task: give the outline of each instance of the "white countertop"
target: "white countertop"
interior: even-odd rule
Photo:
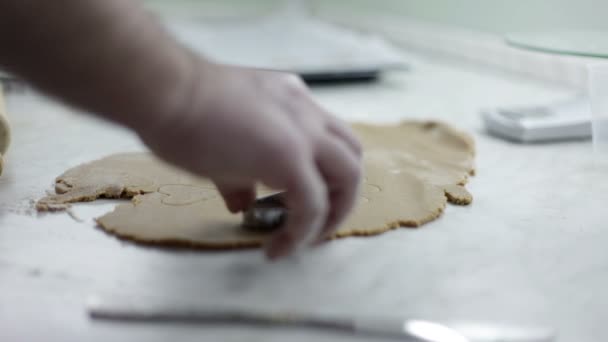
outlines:
[[[401,229],[372,238],[350,238],[336,241],[298,258],[272,264],[266,262],[258,251],[214,253],[144,248],[118,240],[94,228],[89,217],[112,206],[78,206],[75,212],[88,220],[81,223],[64,214],[36,215],[27,206],[51,187],[53,179],[67,168],[114,152],[138,150],[142,148],[133,134],[29,95],[12,96],[9,101],[14,137],[4,174],[0,178],[0,341],[286,341],[348,341],[351,336],[248,327],[121,324],[91,321],[84,312],[83,302],[87,295],[100,292],[134,295],[166,296],[174,299],[335,312],[397,314],[423,318],[504,320],[552,325],[560,330],[562,341],[601,341],[606,335],[603,330],[608,312],[608,297],[603,294],[608,285],[608,231],[606,227],[608,192],[607,176],[590,163],[591,143],[579,142],[528,146],[513,144],[484,135],[477,111],[486,106],[532,103],[569,96],[569,91],[482,68],[410,55],[412,71],[393,73],[378,83],[315,89],[316,98],[340,116],[355,121],[390,122],[412,118],[440,118],[474,134],[478,148],[478,173],[468,187],[475,197],[471,207],[448,207],[443,217],[417,230]]]

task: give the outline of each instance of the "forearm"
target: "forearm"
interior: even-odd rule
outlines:
[[[27,80],[44,91],[67,102],[131,127],[142,125],[142,121],[152,124],[160,118],[150,116],[169,115],[187,96],[192,71],[193,57],[173,40],[155,20],[143,9],[138,1],[114,0],[61,0],[47,1],[25,0],[5,0],[0,3],[0,65]]]

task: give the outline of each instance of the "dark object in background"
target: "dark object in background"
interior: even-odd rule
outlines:
[[[381,75],[381,69],[368,69],[370,70],[346,71],[319,72],[317,73],[303,73],[299,75],[307,84],[312,86],[317,85],[328,85],[349,83],[372,82],[378,80]]]

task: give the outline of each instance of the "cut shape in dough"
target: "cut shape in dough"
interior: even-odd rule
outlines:
[[[229,213],[219,193],[211,182],[175,168],[146,153],[128,153],[114,155],[70,169],[56,179],[55,193],[37,202],[38,211],[59,210],[74,202],[94,200],[101,197],[131,198],[130,202],[118,205],[113,211],[98,218],[97,222],[102,229],[119,237],[147,244],[173,245],[220,249],[261,246],[270,233],[247,230],[241,226],[242,216]],[[392,126],[357,124],[353,126],[363,144],[365,176],[356,208],[332,238],[373,235],[399,227],[417,227],[439,217],[448,201],[460,205],[470,204],[473,196],[463,187],[473,173],[474,145],[470,137],[442,123],[411,121]]]

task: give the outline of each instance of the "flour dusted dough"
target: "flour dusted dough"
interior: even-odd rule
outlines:
[[[64,209],[68,203],[93,200],[100,197],[121,197],[132,198],[131,202],[119,205],[112,211],[96,220],[104,230],[120,237],[150,244],[179,245],[207,248],[232,248],[260,246],[269,233],[248,231],[240,226],[242,216],[229,214],[219,194],[211,182],[176,169],[145,153],[131,153],[114,155],[73,168],[56,179],[56,195],[47,196],[36,204],[40,211]],[[354,125],[354,129],[363,142],[365,175],[358,203],[353,213],[336,233],[334,238],[358,235],[373,235],[402,226],[416,227],[438,217],[442,213],[447,201],[464,206],[473,200],[464,187],[469,175],[473,173],[474,148],[472,139],[444,124],[433,122],[405,122],[395,126]]]

